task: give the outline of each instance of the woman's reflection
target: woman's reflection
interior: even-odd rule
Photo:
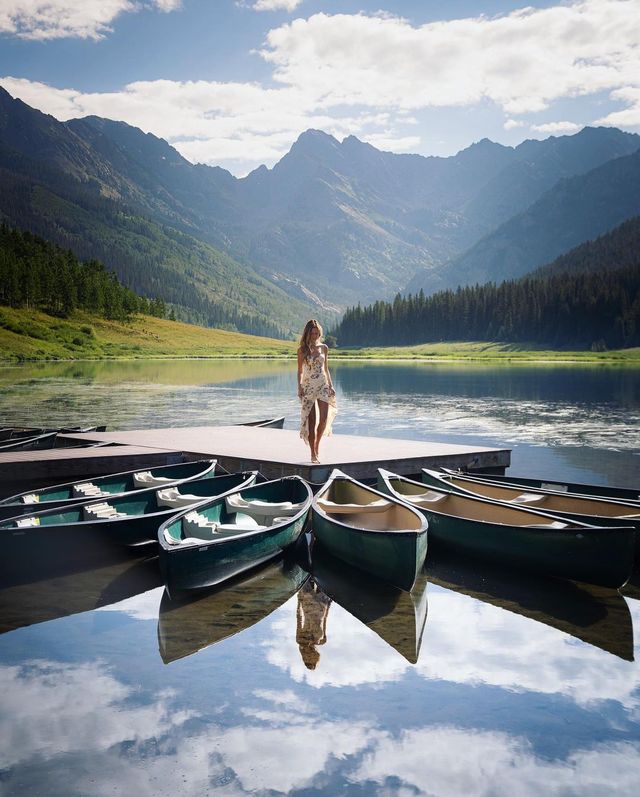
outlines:
[[[326,641],[326,623],[331,599],[322,591],[313,578],[309,578],[298,592],[297,619],[296,641],[299,647],[301,656],[306,667],[311,670],[315,669],[320,658],[320,654],[316,649],[315,645],[323,645]]]

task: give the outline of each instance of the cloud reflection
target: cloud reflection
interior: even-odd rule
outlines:
[[[640,712],[640,674],[636,663],[625,661],[554,628],[432,584],[429,601],[430,606],[420,657],[414,671],[425,679],[472,685],[490,685],[513,691],[559,694],[581,706],[587,706],[596,701],[614,700],[633,713]],[[264,643],[268,661],[288,673],[293,679],[319,689],[326,687],[351,687],[400,681],[413,667],[369,629],[333,602],[327,622],[327,639],[321,650],[320,660],[315,670],[306,670],[289,631],[295,624],[295,606],[290,602],[273,620],[269,637]],[[635,627],[640,627],[640,604],[633,602],[631,609]]]

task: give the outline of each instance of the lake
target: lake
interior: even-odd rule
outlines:
[[[172,601],[164,592],[153,556],[111,560],[86,571],[0,588],[1,734],[0,795],[92,796],[97,795],[344,795],[423,796],[636,795],[640,778],[640,644],[640,577],[619,592],[567,582],[539,579],[452,557],[431,557],[411,595],[388,588],[326,558],[314,563],[316,580],[308,579],[303,559],[275,563],[193,602]],[[334,432],[512,448],[512,472],[637,488],[640,482],[640,370],[613,367],[339,363],[331,366],[340,404]],[[71,363],[0,367],[0,424],[103,424],[122,429],[227,423],[285,414],[285,428],[297,428],[295,365],[289,362],[182,361]]]

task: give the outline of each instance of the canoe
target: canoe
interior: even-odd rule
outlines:
[[[413,665],[418,661],[428,611],[427,588],[427,576],[424,570],[420,572],[412,590],[408,592],[376,578],[334,557],[319,546],[313,549],[312,577],[325,594],[371,630]]]
[[[5,568],[11,573],[13,562],[23,567],[36,561],[42,564],[73,561],[79,557],[85,560],[108,553],[116,546],[134,547],[156,543],[159,525],[180,511],[185,505],[192,506],[254,483],[257,477],[257,471],[205,478],[164,488],[152,487],[127,495],[93,501],[52,510],[41,511],[28,516],[11,518],[0,521],[0,543],[3,555],[0,559],[0,572]]]
[[[484,563],[480,569],[476,560],[462,556],[458,553],[436,548],[428,559],[427,574],[430,584],[452,591],[555,629],[627,661],[634,661],[634,647],[632,618],[625,598],[615,589],[517,571]]]
[[[255,421],[244,422],[236,425],[257,427],[268,428],[276,428],[281,429],[283,428],[285,419],[284,416],[274,418],[266,419]]]
[[[336,469],[314,498],[312,507],[314,540],[338,558],[404,590],[411,590],[424,563],[427,550],[427,522],[415,509],[373,488],[360,483]]]
[[[3,441],[0,445],[0,452],[4,452],[16,450],[36,450],[53,448],[58,432],[48,432],[30,437],[21,437],[7,441]]]
[[[559,480],[527,478],[518,476],[474,473],[463,473],[445,468],[440,469],[448,475],[458,475],[469,476],[482,481],[505,485],[522,487],[533,490],[542,490],[549,492],[569,493],[578,495],[617,499],[628,502],[640,502],[640,489],[626,488],[611,486],[587,484]]]
[[[450,547],[469,555],[487,559],[491,562],[532,571],[542,575],[561,577],[618,589],[628,580],[633,568],[635,530],[630,527],[610,527],[594,526],[523,507],[510,506],[500,502],[440,489],[379,469],[379,484],[382,490],[410,503],[428,519],[432,545]]]
[[[107,496],[119,496],[156,486],[165,487],[213,476],[217,461],[211,459],[134,470],[50,486],[13,495],[0,500],[0,519],[22,515],[42,510],[55,509]]]
[[[178,596],[171,596],[165,590],[160,604],[157,633],[160,656],[166,664],[193,654],[232,636],[256,624],[275,611],[294,595],[309,576],[298,564],[285,557],[265,565],[220,586],[211,592],[182,593]]]
[[[561,517],[586,523],[590,525],[603,525],[628,526],[637,530],[635,556],[640,562],[640,504],[625,502],[613,499],[584,496],[567,493],[549,492],[538,489],[526,489],[479,480],[473,477],[441,473],[423,468],[421,476],[424,483],[442,489],[507,503],[514,506],[521,506],[550,513]]]
[[[165,522],[158,530],[159,561],[167,589],[172,595],[177,592],[212,587],[280,555],[286,548],[296,542],[306,524],[311,503],[312,493],[307,483],[298,476],[290,476],[249,487],[244,487],[224,496],[184,511]]]

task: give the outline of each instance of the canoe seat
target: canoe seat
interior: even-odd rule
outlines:
[[[382,512],[386,511],[393,506],[392,502],[385,499],[381,499],[367,504],[345,503],[336,503],[327,499],[319,499],[316,504],[323,512],[331,514],[350,514],[359,513]]]
[[[133,480],[136,487],[145,487],[162,486],[162,485],[175,480],[167,477],[163,477],[153,476],[150,470],[133,474]]]
[[[106,494],[98,487],[90,482],[75,484],[72,489],[73,497],[81,498],[85,497],[90,498],[95,497],[99,497]]]
[[[429,503],[433,504],[442,501],[448,497],[448,494],[437,493],[430,491],[417,494],[399,494],[402,499],[413,504]]]
[[[16,521],[16,527],[32,527],[40,525],[40,519],[36,517],[26,517]]]
[[[156,491],[156,497],[158,505],[161,506],[181,508],[205,500],[207,496],[197,496],[184,493],[180,493],[176,487],[171,487]]]
[[[544,494],[534,493],[524,493],[510,500],[511,503],[524,504],[534,504],[544,502],[546,497]]]
[[[22,496],[22,504],[30,504],[39,503],[40,499],[40,495],[33,493],[35,494],[30,494]]]
[[[190,537],[210,541],[216,538],[217,534],[227,534],[231,532],[235,534],[244,531],[251,531],[260,528],[259,524],[252,517],[243,515],[239,517],[236,514],[237,522],[224,524],[214,521],[210,521],[206,516],[194,511],[185,515],[182,522],[183,538],[182,543],[185,537]]]
[[[281,502],[269,502],[256,499],[254,500],[244,500],[240,494],[234,494],[226,497],[225,501],[227,510],[231,512],[241,513],[252,518],[260,525],[269,526],[271,525],[275,517],[290,517],[296,514],[304,508],[305,502],[293,503],[289,501]]]
[[[83,507],[83,517],[85,521],[93,520],[114,519],[128,516],[124,513],[122,513],[106,502],[103,502],[98,504],[93,504]]]
[[[550,529],[555,529],[566,528],[569,524],[558,521],[553,521],[549,523],[531,524],[527,524],[529,528]]]

